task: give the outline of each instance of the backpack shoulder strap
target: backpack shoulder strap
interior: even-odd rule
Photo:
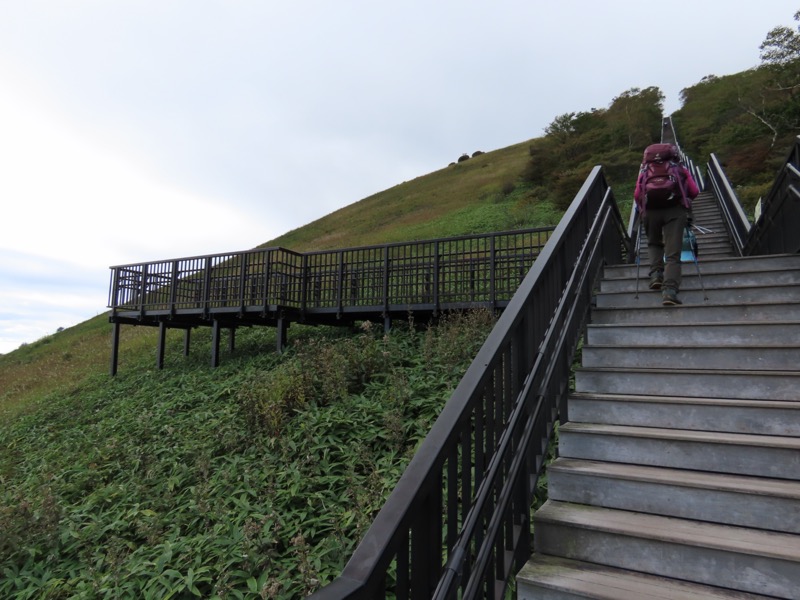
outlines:
[[[670,166],[670,170],[674,175],[680,191],[684,206],[690,209],[691,207],[691,202],[686,192],[685,179],[686,181],[686,174],[683,167],[677,162],[671,161]]]

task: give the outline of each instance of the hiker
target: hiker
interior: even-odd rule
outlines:
[[[681,279],[681,255],[684,228],[691,224],[691,203],[699,192],[697,185],[690,172],[680,163],[677,148],[670,144],[654,144],[647,147],[634,193],[634,199],[645,229],[648,240],[650,289],[661,290],[663,305],[681,304],[678,295]]]

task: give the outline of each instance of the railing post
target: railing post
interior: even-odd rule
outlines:
[[[493,233],[490,238],[490,301],[492,310],[496,309],[496,245],[495,243],[496,237]]]
[[[384,246],[383,269],[383,302],[384,318],[388,318],[390,305],[389,300],[389,273],[390,269],[389,248],[388,246]]]
[[[267,250],[265,252],[264,267],[264,279],[262,291],[263,295],[262,316],[267,314],[269,306],[269,285],[272,272],[272,258],[275,251]]]
[[[307,307],[307,298],[309,286],[308,283],[309,278],[308,255],[304,253],[301,256],[301,288],[300,309],[301,315],[305,315]]]
[[[148,263],[142,264],[142,279],[140,283],[140,290],[139,307],[140,317],[143,318],[145,313],[145,299],[147,287],[148,267]]]
[[[119,275],[119,268],[111,268],[112,274],[109,289],[109,299],[108,306],[115,312],[119,302],[118,297]]]
[[[172,269],[170,287],[170,315],[174,317],[176,309],[177,289],[177,276],[179,265],[179,260],[174,260],[172,264]]]
[[[442,472],[433,473],[430,490],[420,510],[420,514],[426,517],[416,520],[412,526],[411,539],[411,588],[409,597],[415,600],[421,600],[430,598],[435,590],[442,570],[441,546],[442,540]]]
[[[338,266],[337,289],[337,317],[341,317],[343,310],[343,297],[344,275],[344,253],[341,249],[338,253],[339,257]]]
[[[434,257],[433,280],[433,304],[434,308],[433,311],[435,316],[439,315],[440,301],[440,273],[439,275],[440,267],[440,243],[438,239],[434,243]]]
[[[203,302],[203,316],[207,319],[210,313],[210,298],[211,276],[211,269],[212,257],[204,257],[205,264],[204,269],[204,282],[202,302]]]
[[[240,265],[239,298],[240,315],[244,315],[246,306],[245,301],[246,276],[247,274],[249,252],[245,252],[239,255],[241,256]]]

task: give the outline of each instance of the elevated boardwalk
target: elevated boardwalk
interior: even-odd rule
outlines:
[[[120,326],[124,324],[160,327],[158,367],[162,368],[166,330],[173,327],[187,331],[185,349],[188,353],[189,331],[199,326],[212,328],[212,366],[219,365],[220,329],[229,329],[231,347],[236,327],[257,325],[277,327],[277,348],[283,348],[290,323],[347,325],[362,320],[382,321],[388,330],[392,319],[407,319],[410,313],[421,322],[447,311],[481,307],[500,310],[506,306],[555,228],[537,228],[471,236],[302,253],[278,247],[116,266],[112,267],[109,295],[110,320],[114,325],[111,366],[112,375],[117,371]]]

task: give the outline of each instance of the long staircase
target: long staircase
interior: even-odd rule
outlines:
[[[557,600],[596,598],[617,600],[759,598],[800,599],[800,254],[736,258],[711,193],[695,200],[695,223],[714,232],[698,235],[700,277],[694,263],[683,263],[682,306],[663,307],[659,293],[647,290],[647,259],[643,259],[637,291],[636,265],[606,266],[586,333],[582,359],[568,403],[569,421],[559,429],[559,457],[548,469],[548,502],[534,514],[534,554],[517,577],[518,599]]]

